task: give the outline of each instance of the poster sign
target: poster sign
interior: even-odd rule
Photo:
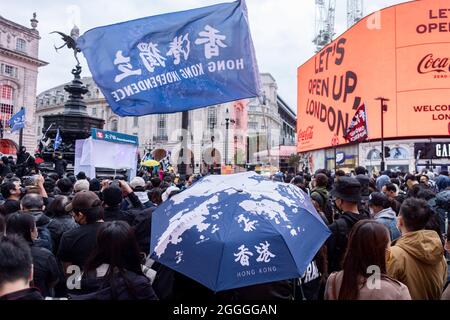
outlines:
[[[417,143],[414,145],[415,155],[415,159],[450,159],[450,141],[446,142],[426,143]]]
[[[92,128],[91,131],[91,135],[93,139],[98,140],[106,141],[116,143],[122,143],[126,144],[139,145],[139,141],[137,136],[125,134],[117,132],[101,130],[96,128]]]
[[[368,121],[370,125],[368,139],[381,139],[381,102],[374,100],[380,96],[389,99],[388,108],[384,115],[384,138],[446,136],[450,135],[450,15],[448,1],[438,0],[425,0],[404,3],[381,10],[361,20],[347,31],[298,68],[298,151],[302,152],[331,147],[337,135],[339,145],[347,143],[342,137],[346,132],[358,107],[365,102]]]

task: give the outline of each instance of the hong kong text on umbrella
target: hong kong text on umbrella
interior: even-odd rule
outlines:
[[[185,11],[160,15],[92,29],[78,39],[77,44],[85,56],[94,79],[108,101],[114,112],[122,116],[136,116],[150,114],[177,112],[258,96],[260,92],[259,73],[249,27],[246,6],[244,0]]]

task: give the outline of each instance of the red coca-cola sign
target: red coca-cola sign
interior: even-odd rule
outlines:
[[[450,58],[446,57],[437,57],[435,56],[431,53],[428,54],[422,58],[418,65],[417,69],[418,73],[422,74],[435,73],[450,73]]]
[[[303,130],[299,130],[298,135],[298,141],[300,142],[309,141],[313,139],[313,132],[314,126],[310,126]]]

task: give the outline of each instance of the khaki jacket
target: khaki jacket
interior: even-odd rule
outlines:
[[[370,287],[369,283],[362,283],[359,291],[358,300],[411,300],[411,297],[406,286],[398,281],[386,276],[381,277],[379,286]],[[336,300],[338,299],[343,277],[343,271],[335,272],[330,275],[327,281],[324,296],[325,300]],[[369,279],[368,282],[372,282]]]
[[[393,243],[387,263],[387,271],[388,275],[405,284],[408,288],[413,300],[440,300],[442,291],[447,278],[447,265],[444,256],[444,249],[441,241],[438,235],[435,231],[427,230],[421,230],[414,232],[410,232],[403,235]]]

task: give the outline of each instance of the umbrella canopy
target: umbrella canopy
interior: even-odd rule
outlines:
[[[220,291],[257,284],[300,277],[319,249],[330,235],[330,231],[316,211],[306,194],[294,185],[271,181],[253,172],[247,172],[225,176],[208,176],[202,179],[186,190],[163,203],[152,215],[151,257],[163,264],[193,279],[214,291]]]
[[[141,163],[142,166],[151,167],[159,166],[160,164],[161,163],[155,160],[146,160],[142,162]]]

